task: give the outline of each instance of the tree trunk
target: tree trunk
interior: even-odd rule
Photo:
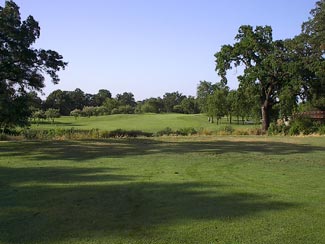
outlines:
[[[267,101],[265,101],[261,108],[262,116],[262,132],[265,133],[266,133],[269,127],[270,123],[270,107]]]

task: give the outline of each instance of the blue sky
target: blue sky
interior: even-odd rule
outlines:
[[[275,39],[291,38],[299,33],[302,22],[308,19],[310,10],[314,7],[316,0],[172,0],[35,0],[16,0],[23,18],[31,14],[41,25],[41,37],[34,46],[58,51],[69,64],[66,70],[60,73],[61,82],[57,85],[53,85],[47,80],[44,91],[47,96],[54,89],[73,90],[77,87],[88,93],[96,93],[101,88],[110,90],[114,96],[118,93],[127,92],[132,92],[137,100],[161,96],[166,92],[178,91],[185,95],[195,95],[197,86],[200,80],[215,82],[219,80],[215,71],[214,54],[220,49],[221,45],[234,43],[234,38],[240,25],[247,24],[254,26],[259,25],[271,25],[273,29],[273,35]],[[229,87],[234,88],[238,85],[235,78],[236,72],[231,70]],[[5,1],[0,0],[2,7]]]

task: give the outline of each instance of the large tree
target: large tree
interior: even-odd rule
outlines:
[[[292,78],[292,74],[289,70],[291,61],[289,57],[286,42],[279,40],[274,42],[272,35],[272,28],[269,26],[258,26],[254,29],[250,26],[241,26],[238,33],[235,38],[236,42],[234,45],[226,45],[222,46],[221,50],[215,54],[216,60],[216,70],[221,77],[223,82],[227,83],[227,70],[231,69],[238,66],[243,66],[244,70],[243,74],[238,76],[239,83],[244,86],[255,87],[258,92],[260,103],[262,119],[262,130],[265,131],[269,128],[270,118],[273,106],[279,102],[279,96],[284,88],[288,87]]]
[[[293,43],[296,45],[295,52],[299,54],[301,58],[301,62],[304,66],[301,73],[302,80],[304,81],[306,100],[315,107],[320,109],[325,110],[325,40],[325,0],[316,1],[316,7],[310,11],[311,16],[302,26],[302,33],[294,39]]]
[[[38,23],[32,16],[28,16],[26,20],[21,20],[19,8],[13,1],[6,1],[4,7],[0,7],[0,112],[0,126],[3,130],[10,126],[27,124],[30,113],[27,101],[29,91],[41,91],[44,86],[44,75],[49,75],[54,83],[59,83],[59,78],[57,72],[64,68],[68,64],[63,61],[62,56],[56,52],[51,50],[36,49],[32,46],[40,36],[40,28]]]

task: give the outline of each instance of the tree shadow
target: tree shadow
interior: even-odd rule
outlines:
[[[32,159],[43,160],[70,160],[79,162],[99,158],[121,158],[131,156],[156,154],[160,153],[175,154],[202,153],[215,155],[216,154],[237,153],[241,154],[258,153],[264,155],[289,155],[301,153],[307,153],[324,152],[324,147],[305,144],[297,144],[280,142],[264,141],[241,141],[223,140],[204,142],[170,142],[147,139],[133,139],[129,140],[125,139],[121,140],[111,139],[105,140],[71,141],[40,141],[14,142],[4,143],[0,148],[0,154],[6,156],[21,156],[28,157]]]
[[[215,219],[227,221],[270,211],[280,211],[299,206],[295,203],[274,200],[272,196],[249,193],[237,192],[230,186],[224,185],[188,182],[182,183],[137,182],[135,177],[116,174],[119,169],[101,168],[8,168],[2,167],[0,171],[1,180],[0,189],[1,196],[0,203],[0,242],[17,244],[22,243],[28,244],[42,242],[50,242],[60,241],[72,238],[83,238],[117,236],[129,235],[135,238],[140,238],[143,234],[160,226],[174,224],[179,221],[198,220],[211,220]]]

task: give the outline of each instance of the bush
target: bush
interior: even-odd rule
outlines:
[[[204,136],[211,135],[214,133],[212,131],[205,128],[200,128],[197,133],[200,135],[206,135]]]
[[[268,135],[287,135],[289,132],[290,127],[285,125],[284,123],[281,124],[271,123],[268,129]]]
[[[176,131],[176,135],[188,136],[191,135],[197,134],[197,131],[193,128],[182,128]]]
[[[175,133],[173,131],[170,127],[166,127],[166,128],[157,132],[156,135],[159,136],[167,135],[167,136]]]
[[[325,125],[322,125],[318,127],[318,133],[321,135],[325,135]]]
[[[217,134],[222,135],[233,135],[231,134],[235,131],[233,127],[229,125],[225,125],[227,126],[221,127],[222,128],[218,129]]]
[[[308,118],[301,117],[299,118],[298,118],[293,121],[289,130],[289,135],[298,135],[302,133],[302,134],[306,135],[311,134],[317,132],[318,129],[316,125],[312,120]]]
[[[298,125],[294,123],[293,123],[290,128],[289,131],[288,135],[289,134],[291,136],[298,135],[300,134],[300,130]]]
[[[0,141],[4,141],[8,140],[8,136],[5,134],[1,133],[0,136]]]
[[[233,135],[249,135],[249,131],[246,129],[236,129],[233,133]]]
[[[103,138],[116,138],[133,137],[150,137],[154,134],[146,132],[145,132],[138,130],[129,130],[131,131],[120,129],[116,129],[118,130],[109,131],[105,131],[100,134],[100,137]]]

